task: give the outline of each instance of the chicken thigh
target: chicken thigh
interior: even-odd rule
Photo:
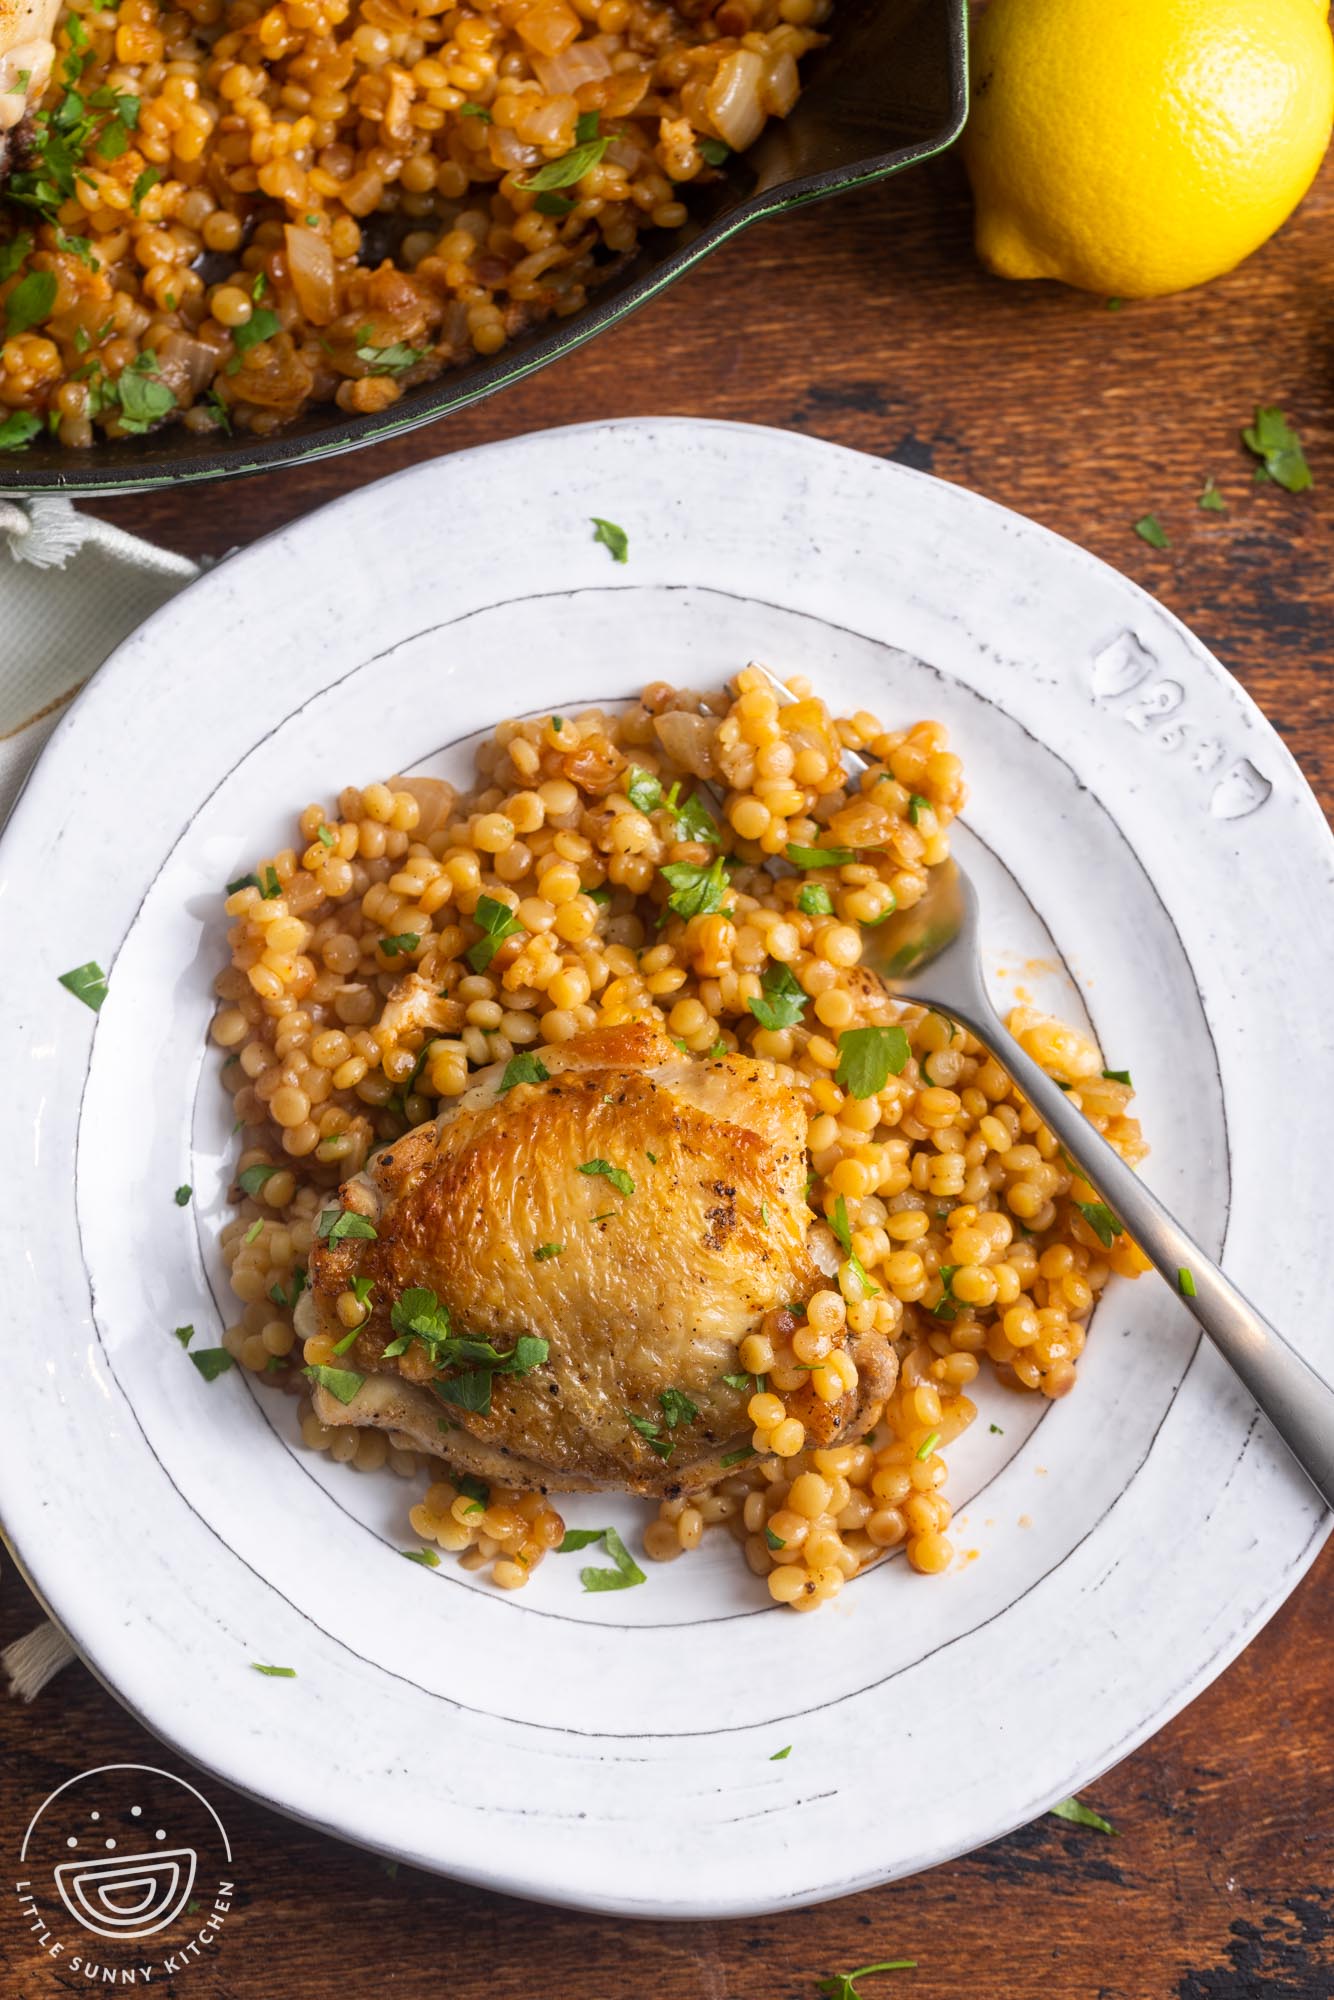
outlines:
[[[492,1480],[566,1491],[614,1487],[658,1495],[697,1489],[718,1476],[725,1459],[749,1446],[748,1381],[736,1387],[737,1345],[769,1313],[804,1301],[822,1278],[807,1249],[806,1116],[793,1080],[779,1065],[740,1056],[693,1059],[649,1023],[593,1031],[514,1065],[488,1068],[439,1117],[378,1152],[322,1219],[297,1326],[348,1343],[335,1364],[348,1374],[332,1386],[316,1377],[315,1410],[325,1424],[369,1424],[407,1433],[418,1446]],[[801,1391],[813,1443],[859,1434],[861,1413],[889,1393],[897,1366],[890,1342],[870,1335],[853,1345],[859,1388],[832,1407]],[[354,1283],[369,1294],[369,1316],[350,1339],[337,1308]]]

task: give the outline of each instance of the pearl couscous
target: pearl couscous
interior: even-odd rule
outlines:
[[[327,1364],[326,1335],[300,1346],[292,1321],[321,1207],[368,1156],[464,1093],[473,1070],[602,1026],[654,1020],[693,1055],[735,1049],[787,1066],[807,1104],[812,1252],[830,1278],[807,1299],[769,1313],[739,1347],[737,1368],[751,1378],[749,1443],[720,1482],[702,1494],[665,1500],[642,1536],[647,1555],[663,1562],[697,1546],[709,1525],[725,1525],[775,1600],[805,1610],[896,1547],[923,1574],[952,1565],[946,1450],[977,1414],[969,1392],[985,1365],[1008,1390],[1059,1399],[1073,1387],[1090,1311],[1111,1274],[1136,1275],[1146,1263],[996,1062],[942,1015],[895,1002],[860,965],[864,928],[921,900],[964,798],[962,769],[936,722],[889,730],[868,711],[837,719],[795,679],[788,707],[750,670],[727,693],[703,697],[656,682],[627,708],[502,723],[476,754],[476,788],[463,796],[439,779],[390,777],[300,812],[296,840],[228,889],[231,952],[212,1029],[241,1132],[238,1211],[223,1237],[242,1314],[224,1338],[227,1352],[262,1379],[302,1394],[302,1364]],[[430,1561],[437,1545],[515,1588],[563,1537],[560,1516],[542,1494],[487,1490],[378,1431],[326,1428],[302,1401],[304,1442],[362,1468],[435,1478],[410,1515]],[[1130,1084],[1077,1029],[1018,1006],[1010,1030],[1130,1163],[1144,1155]],[[861,1441],[814,1450],[784,1398],[809,1385],[831,1404],[857,1386],[845,1336],[876,1331],[895,1342],[898,1384]],[[443,1033],[414,1026],[406,974],[424,967],[451,1017]],[[705,781],[717,812],[677,809],[677,782]],[[872,767],[854,788],[841,766],[844,749],[857,749]],[[355,1328],[363,1309],[349,1292],[346,1324]]]
[[[35,110],[8,137],[9,176],[0,189],[0,449],[24,448],[44,428],[73,450],[180,421],[191,431],[270,433],[319,403],[356,415],[383,411],[412,387],[477,356],[491,356],[537,322],[578,312],[598,284],[626,263],[646,231],[680,228],[691,188],[717,180],[724,161],[796,102],[799,60],[817,43],[830,0],[709,0],[677,9],[654,0],[403,0],[71,0],[61,15],[52,78]],[[7,151],[0,119],[0,178]]]

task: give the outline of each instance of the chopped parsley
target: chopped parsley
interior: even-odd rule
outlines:
[[[442,1350],[453,1344],[452,1323],[447,1308],[442,1305],[434,1291],[428,1288],[410,1287],[393,1303],[390,1314],[391,1326],[398,1337],[384,1349],[382,1359],[403,1354],[415,1339],[424,1347],[434,1366],[446,1366],[449,1358]]]
[[[252,1663],[253,1669],[260,1674],[268,1677],[287,1678],[297,1678],[296,1670],[289,1667]]]
[[[880,1289],[870,1279],[853,1248],[845,1195],[840,1193],[837,1197],[830,1225],[866,1297],[878,1294]]]
[[[600,1157],[580,1164],[577,1170],[583,1176],[604,1178],[621,1194],[628,1197],[635,1192],[635,1183],[626,1171]]]
[[[1209,477],[1197,499],[1197,505],[1203,510],[1221,514],[1227,511],[1227,504],[1223,495],[1216,485],[1212,477]]]
[[[710,865],[682,862],[665,864],[660,871],[671,888],[667,907],[686,920],[720,910],[731,881],[720,854]]]
[[[567,1531],[557,1553],[575,1552],[600,1541],[615,1567],[610,1569],[589,1566],[581,1569],[580,1576],[585,1591],[594,1592],[623,1589],[647,1582],[646,1575],[630,1555],[615,1528],[607,1528]]]
[[[290,1288],[286,1288],[277,1280],[269,1289],[268,1296],[277,1305],[293,1309],[306,1284],[307,1272],[304,1266],[298,1265],[294,1267]],[[354,1287],[360,1280],[353,1280]]]
[[[959,1266],[941,1265],[938,1272],[943,1288],[941,1298],[931,1309],[933,1316],[947,1323],[955,1321],[958,1316],[958,1306],[953,1296],[952,1287],[954,1277]]]
[[[253,1197],[257,1194],[272,1176],[283,1170],[275,1165],[257,1163],[241,1171],[237,1178],[237,1183],[244,1193]]]
[[[698,1415],[698,1408],[683,1392],[670,1387],[659,1394],[658,1400],[668,1429],[693,1422]]]
[[[757,1455],[753,1445],[749,1444],[722,1457],[719,1462],[723,1469],[729,1468],[753,1458]]]
[[[227,366],[227,373],[236,373],[240,370],[242,357],[253,347],[271,338],[282,330],[282,323],[278,314],[270,308],[262,308],[252,312],[250,319],[243,325],[231,329],[233,342],[236,352]]]
[[[563,1253],[565,1247],[562,1243],[549,1242],[538,1247],[533,1253],[535,1261],[546,1261]]]
[[[907,1033],[900,1026],[872,1026],[842,1031],[838,1041],[838,1062],[834,1079],[858,1100],[874,1096],[884,1088],[890,1075],[901,1075],[911,1054]]]
[[[615,563],[625,564],[628,559],[628,536],[625,530],[616,524],[599,517],[591,517],[595,530],[593,541],[606,547]]]
[[[317,1236],[333,1247],[347,1238],[374,1240],[378,1237],[375,1228],[367,1219],[351,1209],[329,1208],[321,1211],[317,1223]]]
[[[516,182],[516,186],[524,191],[543,192],[575,185],[600,162],[611,141],[611,135],[599,135],[588,127],[596,127],[597,113],[581,115],[576,127],[576,145],[557,159],[546,163],[527,178]]]
[[[174,1196],[175,1204],[179,1207],[186,1207],[190,1202],[193,1190],[189,1184],[183,1184],[176,1189]]]
[[[766,1030],[776,1031],[791,1027],[800,1022],[807,1004],[808,996],[788,966],[783,963],[771,963],[760,979],[764,997],[751,997],[747,1003],[749,1010]]]
[[[432,350],[428,348],[415,348],[401,341],[383,346],[376,346],[368,341],[369,328],[360,329],[357,337],[362,343],[355,348],[357,358],[362,361],[370,375],[390,375],[400,373],[428,358]]]
[[[24,449],[42,429],[42,422],[34,413],[27,411],[15,411],[0,423],[0,449]]]
[[[178,406],[175,394],[157,374],[157,355],[147,349],[124,369],[111,387],[119,407],[118,421],[121,429],[130,435],[143,435]]]
[[[158,184],[161,177],[158,169],[150,165],[144,168],[135,180],[131,195],[131,208],[134,215],[139,215],[143,200],[152,187]]]
[[[989,1426],[989,1430],[991,1434],[1000,1435],[1004,1435],[1003,1429],[993,1422]]]
[[[791,1752],[792,1745],[782,1747],[778,1752],[773,1753],[768,1761],[782,1761],[787,1759]],[[784,1546],[780,1542],[778,1546]]]
[[[379,942],[379,948],[387,959],[409,954],[417,949],[421,941],[420,934],[414,933],[403,933],[382,937]]]
[[[1103,1069],[1102,1074],[1104,1079],[1118,1082],[1129,1088],[1133,1088],[1131,1074],[1128,1070],[1113,1070]]]
[[[657,1420],[645,1417],[626,1409],[624,1414],[632,1429],[645,1440],[656,1455],[666,1460],[670,1458],[675,1448],[673,1441],[661,1435],[661,1427]]]
[[[1134,532],[1144,541],[1156,550],[1164,551],[1170,548],[1170,541],[1155,513],[1148,513],[1136,520],[1133,524]]]
[[[473,971],[479,974],[485,972],[504,943],[512,937],[523,932],[524,927],[508,905],[482,894],[472,914],[473,920],[484,933],[467,951],[466,957]]]
[[[766,1525],[765,1532],[766,1544],[771,1551],[777,1551],[787,1547],[784,1539],[776,1534],[770,1526]]]
[[[190,1352],[189,1358],[203,1378],[210,1382],[230,1370],[233,1365],[233,1356],[223,1346],[209,1349],[195,1350]]]
[[[91,961],[59,976],[59,983],[95,1012],[99,1010],[107,995],[107,976],[96,962]]]
[[[1254,424],[1241,430],[1242,442],[1260,462],[1256,475],[1270,478],[1292,494],[1306,490],[1315,484],[1298,434],[1279,408],[1257,406],[1254,413]]]
[[[502,1095],[521,1083],[541,1083],[549,1080],[550,1074],[540,1057],[531,1052],[521,1052],[511,1057],[506,1065],[497,1093]]]
[[[675,810],[680,790],[679,780],[674,783],[669,792],[664,793],[660,780],[656,775],[637,766],[631,766],[624,788],[625,796],[637,810],[647,814],[664,807]]]
[[[696,135],[696,147],[703,159],[710,165],[716,167],[721,166],[731,155],[731,149],[721,140],[704,135]]]
[[[435,1379],[431,1386],[442,1401],[475,1413],[490,1414],[493,1376],[500,1374],[524,1375],[548,1359],[549,1342],[532,1335],[520,1335],[513,1349],[503,1353],[487,1341],[453,1335],[449,1312],[430,1288],[407,1288],[391,1308],[390,1320],[397,1338],[384,1347],[382,1358],[387,1359],[404,1353],[414,1339],[422,1345],[436,1370],[459,1366],[466,1371],[448,1380]]]
[[[1123,1226],[1109,1207],[1102,1203],[1087,1203],[1075,1202],[1075,1206],[1098,1237],[1104,1247],[1110,1247],[1116,1237],[1124,1233]]]
[[[829,867],[839,867],[854,863],[856,858],[855,851],[846,847],[834,848],[810,847],[788,842],[785,852],[788,860],[796,867],[803,870],[811,870]]]
[[[698,793],[692,793],[679,808],[676,817],[676,830],[679,838],[701,841],[716,846],[721,845],[721,836],[717,824]]]
[[[885,1961],[862,1967],[850,1973],[833,1975],[818,1982],[818,1990],[825,2000],[863,2000],[858,1992],[856,1982],[872,1974],[889,1971],[916,1969],[917,1961],[905,1960]]]
[[[797,906],[802,913],[809,915],[831,915],[835,912],[830,889],[824,884],[808,883],[803,885],[799,893]]]
[[[1189,1267],[1179,1267],[1177,1275],[1178,1289],[1180,1294],[1185,1297],[1192,1298],[1197,1296],[1196,1282],[1193,1273]]]
[[[1117,1835],[1117,1830],[1106,1819],[1085,1805],[1077,1798],[1072,1797],[1060,1802],[1049,1809],[1049,1814],[1079,1825],[1087,1826],[1109,1835]]]
[[[425,1567],[432,1568],[438,1567],[441,1559],[437,1551],[424,1548],[414,1550],[404,1550],[400,1552],[405,1558]]]
[[[490,110],[479,104],[468,102],[457,108],[459,116],[476,118],[488,124],[493,122]]]
[[[337,835],[328,825],[322,824],[316,830],[316,839],[327,849],[333,849],[337,843]]]
[[[64,230],[56,228],[56,247],[63,252],[73,255],[90,269],[96,271],[100,268],[89,239],[85,237],[67,234]]]
[[[187,1324],[173,1329],[174,1336],[183,1347],[188,1347],[195,1330],[193,1324]]]
[[[305,1366],[304,1372],[312,1381],[325,1389],[344,1405],[350,1404],[361,1389],[366,1378],[355,1371],[318,1364]]]
[[[915,827],[919,825],[922,812],[931,810],[930,801],[920,795],[912,794],[909,799],[908,808],[909,823]]]
[[[0,245],[0,282],[4,282],[15,274],[34,247],[34,239],[31,231],[20,231],[6,243]]]

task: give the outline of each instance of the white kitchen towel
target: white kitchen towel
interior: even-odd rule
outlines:
[[[200,572],[197,564],[76,511],[69,499],[40,497],[21,501],[0,499],[0,825],[6,817],[34,760],[75,694],[115,647],[149,615]]]
[[[34,760],[71,700],[122,639],[200,572],[196,564],[77,511],[67,499],[41,497],[20,501],[0,499],[0,826],[5,821]],[[12,1694],[28,1701],[75,1656],[68,1639],[48,1620],[0,1652],[0,1674]]]

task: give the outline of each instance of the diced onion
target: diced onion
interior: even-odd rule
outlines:
[[[521,140],[515,132],[494,126],[488,129],[488,142],[491,155],[496,165],[505,170],[513,170],[538,163],[540,156],[537,149]]]
[[[543,57],[559,55],[579,35],[580,19],[563,0],[536,0],[536,4],[529,6],[519,15],[515,24],[518,34],[527,45]]]
[[[735,151],[742,151],[757,138],[765,123],[761,92],[765,82],[764,58],[754,51],[742,49],[727,55],[720,64],[707,94],[708,114],[719,136]]]
[[[288,224],[284,230],[290,279],[303,315],[313,325],[322,326],[330,324],[337,314],[335,267],[332,249],[326,237],[309,228]]]
[[[176,395],[179,402],[188,404],[195,400],[217,371],[219,357],[216,349],[189,335],[173,331],[161,339],[158,348],[159,373]]]
[[[703,780],[714,777],[711,755],[712,740],[717,720],[679,710],[670,710],[654,719],[654,730],[662,746],[672,760]]]
[[[456,796],[455,788],[443,780],[429,776],[395,777],[390,780],[391,789],[408,791],[417,802],[420,814],[416,835],[417,839],[425,839],[439,831],[448,824]]]
[[[774,116],[785,117],[796,103],[800,87],[797,63],[790,51],[784,51],[769,59],[768,71],[763,92],[763,103],[765,111]]]
[[[600,81],[611,74],[611,64],[603,47],[596,41],[579,41],[560,53],[552,56],[533,55],[531,62],[532,68],[547,95],[572,95],[585,83]]]

